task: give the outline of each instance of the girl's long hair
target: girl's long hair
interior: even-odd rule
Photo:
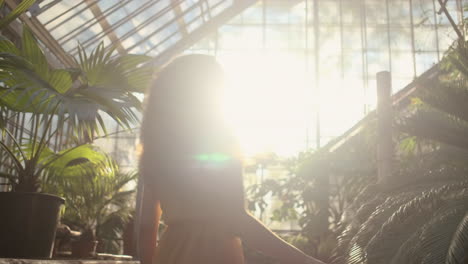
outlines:
[[[203,136],[211,133],[216,130],[222,134],[223,130],[218,129],[222,121],[221,114],[218,106],[223,78],[223,70],[213,57],[205,55],[186,55],[176,59],[161,71],[150,89],[142,124],[141,139],[143,150],[140,161],[140,170],[144,179],[161,171],[162,167],[174,166],[177,159],[177,166],[183,166],[183,160],[188,156],[193,155]],[[221,140],[227,145],[238,145],[232,140]],[[231,146],[221,146],[221,148],[232,149]]]

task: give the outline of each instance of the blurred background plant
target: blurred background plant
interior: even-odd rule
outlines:
[[[326,262],[330,261],[336,253],[338,234],[344,229],[341,223],[347,216],[346,209],[356,196],[367,184],[376,180],[376,164],[373,146],[375,139],[370,128],[364,133],[347,142],[345,146],[334,152],[329,152],[325,150],[300,153],[295,157],[281,161],[287,172],[282,179],[267,179],[261,184],[252,185],[247,191],[247,198],[250,211],[262,210],[267,203],[264,199],[272,197],[280,201],[279,206],[273,210],[271,221],[297,221],[300,228],[299,232],[281,235],[286,239],[305,252]]]
[[[394,171],[390,183],[369,185],[356,198],[349,208],[354,217],[342,221],[344,229],[338,239],[338,253],[331,263],[451,263],[465,263],[468,259],[466,248],[468,248],[468,233],[466,229],[468,202],[468,146],[465,141],[468,130],[468,110],[466,103],[468,96],[467,80],[468,76],[468,47],[466,41],[460,39],[452,47],[441,62],[439,75],[427,80],[422,80],[420,87],[412,97],[410,106],[397,114],[395,126],[399,133],[397,137],[398,146]]]
[[[135,182],[138,174],[134,172],[123,172],[112,158],[95,147],[88,146],[97,156],[91,160],[84,160],[78,165],[70,166],[70,162],[63,160],[46,173],[60,173],[61,177],[44,182],[44,190],[49,193],[55,194],[65,198],[65,208],[62,217],[62,222],[75,230],[81,231],[85,240],[99,241],[98,252],[121,254],[123,233],[133,214],[135,199]]]
[[[393,178],[386,184],[377,182],[376,133],[375,116],[367,119],[363,129],[332,151],[327,147],[312,153],[301,153],[297,157],[283,162],[289,173],[282,180],[270,179],[259,185],[254,185],[248,190],[249,208],[254,211],[263,209],[272,195],[282,203],[271,216],[274,221],[297,220],[300,227],[299,233],[290,235],[285,238],[308,253],[328,263],[340,264],[383,263],[466,263],[468,259],[468,214],[468,142],[466,138],[468,131],[468,42],[461,39],[455,41],[438,66],[437,73],[425,79],[417,79],[417,90],[404,100],[408,105],[395,111],[394,130],[395,152]]]

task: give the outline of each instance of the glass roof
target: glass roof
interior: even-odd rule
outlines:
[[[114,1],[100,0],[85,0],[81,1],[71,0],[43,0],[31,12],[65,51],[73,56],[77,54],[77,47],[79,42],[88,52],[102,42],[107,46],[114,45],[120,54],[129,53],[144,54],[152,56],[156,56],[184,39],[190,39],[192,33],[227,11],[245,3],[250,3],[255,1],[233,0],[143,0],[139,1],[129,0]]]

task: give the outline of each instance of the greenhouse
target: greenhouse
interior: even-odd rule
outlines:
[[[468,0],[139,0],[0,0],[0,256],[1,263],[106,263],[153,264],[220,263],[245,264],[302,263],[364,264],[405,263],[468,263],[468,106],[468,54],[467,25]]]

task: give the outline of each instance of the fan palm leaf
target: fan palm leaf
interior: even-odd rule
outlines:
[[[390,263],[444,263],[447,254],[447,250],[452,240],[453,235],[460,221],[463,217],[467,209],[466,198],[460,200],[451,202],[437,211],[435,214],[424,223],[413,231],[405,242],[397,246],[398,250],[393,256]]]
[[[446,264],[450,264],[467,263],[468,259],[468,214],[465,214],[462,220],[460,221],[454,234],[448,249],[446,261]]]
[[[422,225],[433,216],[438,214],[438,210],[445,207],[454,200],[461,199],[466,202],[467,195],[465,191],[468,186],[468,182],[446,185],[442,187],[425,192],[399,207],[381,226],[377,232],[373,236],[366,247],[367,257],[369,263],[386,263],[397,251],[400,245],[405,242],[412,232]]]
[[[90,161],[79,161],[70,165],[70,161],[74,161],[73,156],[67,157],[60,161],[60,168],[64,176],[60,180],[49,184],[50,188],[56,191],[66,199],[66,208],[64,216],[64,222],[73,224],[80,227],[84,230],[95,230],[95,234],[99,237],[114,238],[120,235],[125,225],[129,221],[132,210],[131,202],[133,199],[134,189],[128,189],[128,185],[137,179],[137,173],[122,173],[113,159],[107,155],[93,148],[84,151],[96,151],[95,155],[99,155],[102,162]],[[84,171],[81,167],[87,167]]]
[[[53,136],[59,133],[63,128],[65,122],[76,137],[69,138],[68,147],[73,144],[78,145],[89,142],[102,131],[106,134],[106,116],[109,116],[121,126],[130,128],[139,122],[139,111],[141,107],[141,100],[133,93],[144,91],[151,77],[152,67],[143,65],[150,57],[137,55],[127,55],[123,57],[111,58],[112,50],[106,51],[100,44],[89,56],[80,49],[80,68],[64,69],[52,69],[34,36],[28,28],[24,26],[21,48],[17,48],[13,43],[0,36],[0,106],[16,112],[27,113],[31,117],[33,128],[30,136],[31,146],[29,158],[17,157],[16,153],[21,153],[22,148],[16,144],[12,147],[2,142],[0,146],[15,164],[18,181],[11,181],[14,190],[22,190],[37,191],[38,181],[45,167],[56,161],[61,152],[53,155],[47,151]],[[2,124],[6,122],[2,114],[1,122],[2,132],[8,127]],[[27,182],[32,186],[16,187]],[[50,161],[46,161],[45,153],[49,154]],[[13,139],[12,133],[8,134],[2,133]],[[134,79],[136,75],[138,80]]]
[[[366,221],[361,224],[358,230],[349,243],[347,255],[347,263],[351,264],[354,263],[367,263],[367,254],[366,249],[367,245],[381,227],[382,223],[384,223],[401,205],[414,198],[416,194],[412,193],[402,194],[398,196],[391,196],[387,198],[384,202],[378,205]]]

